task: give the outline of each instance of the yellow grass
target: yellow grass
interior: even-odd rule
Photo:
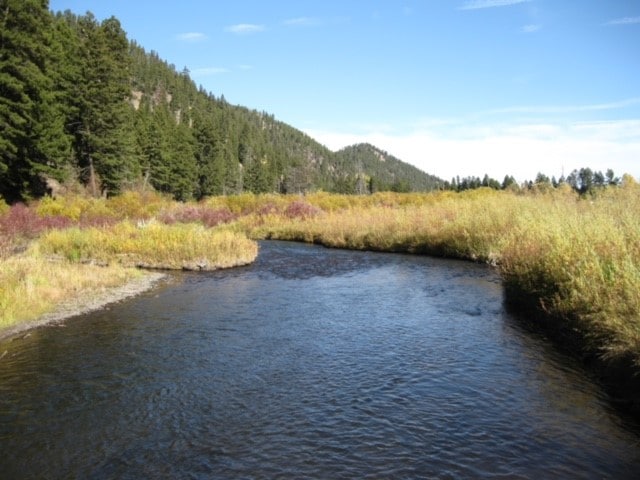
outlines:
[[[115,266],[105,268],[89,265],[82,265],[65,262],[49,262],[35,256],[19,256],[3,260],[0,271],[0,329],[4,329],[17,323],[32,320],[51,311],[60,303],[75,297],[90,296],[105,289],[119,286],[141,275],[141,271]]]
[[[41,216],[62,216],[77,221],[90,222],[95,220],[112,219],[122,220],[127,219],[148,219],[158,214],[161,209],[172,204],[169,199],[151,191],[147,192],[127,191],[118,196],[107,199],[103,198],[95,198],[87,195],[77,194],[71,194],[57,198],[45,197],[35,204],[36,212]]]
[[[548,191],[536,189],[528,193],[482,189],[460,193],[444,192],[409,194],[378,193],[370,196],[333,195],[321,192],[302,196],[258,195],[248,194],[207,199],[202,205],[216,209],[226,209],[241,217],[223,228],[208,229],[196,224],[160,225],[152,217],[173,207],[164,197],[150,193],[129,193],[109,200],[74,197],[43,201],[36,207],[41,215],[62,215],[74,219],[109,217],[132,219],[110,227],[53,231],[42,236],[31,248],[29,255],[65,260],[50,267],[54,270],[72,268],[67,262],[149,267],[210,269],[252,262],[257,253],[257,245],[245,237],[297,240],[344,248],[424,253],[488,262],[499,266],[510,299],[530,299],[555,318],[580,332],[588,350],[606,359],[630,359],[640,368],[640,187],[627,176],[622,187],[602,190],[595,196],[580,199],[569,187]],[[7,292],[13,288],[32,288],[44,280],[30,280],[25,272],[19,280],[3,281],[0,305],[8,312]],[[3,275],[18,268],[2,268]]]
[[[239,221],[252,237],[305,241],[343,248],[425,253],[488,262],[499,266],[509,295],[516,300],[527,297],[552,316],[578,330],[585,343],[585,349],[609,360],[628,358],[640,368],[640,188],[632,182],[620,188],[607,189],[592,197],[581,198],[566,187],[546,193],[539,191],[527,194],[482,189],[455,194],[448,192],[429,194],[385,194],[363,197],[330,196],[319,194],[304,197],[304,201],[322,207],[323,212],[308,218],[288,218],[276,212],[267,215],[249,214]]]
[[[558,203],[534,216],[522,217],[501,254],[501,270],[507,287],[517,295],[521,293],[535,296],[545,310],[554,315],[570,320],[572,326],[580,331],[587,341],[589,348],[605,359],[630,358],[640,367],[640,192],[635,186],[615,191],[611,190],[599,198],[570,203]]]
[[[220,229],[209,229],[196,224],[184,224],[166,225],[153,221],[147,222],[122,222],[111,227],[82,229],[76,228],[52,231],[42,236],[33,247],[46,256],[59,256],[71,261],[88,263],[109,264],[116,264],[149,268],[173,269],[209,270],[251,263],[257,257],[257,244],[242,234]]]
[[[257,242],[248,239],[244,233],[219,228],[208,229],[198,224],[164,225],[150,218],[171,204],[156,194],[142,194],[133,192],[111,199],[94,199],[77,195],[56,199],[44,199],[33,206],[41,216],[64,216],[80,223],[108,219],[107,226],[87,228],[76,227],[60,230],[50,230],[31,242],[27,251],[20,255],[11,255],[12,239],[7,237],[5,243],[0,230],[0,276],[0,329],[31,320],[51,311],[59,304],[81,296],[91,296],[102,290],[121,286],[142,274],[135,267],[174,269],[209,270],[247,264],[257,257]],[[116,218],[135,218],[113,224]]]
[[[521,197],[487,189],[463,194],[441,193],[400,195],[396,194],[376,195],[369,197],[353,197],[352,202],[343,208],[332,208],[310,218],[288,219],[281,215],[257,216],[240,219],[253,237],[268,238],[315,242],[334,247],[391,251],[426,253],[486,261],[492,261],[497,255],[504,240],[502,233],[511,229],[516,217],[516,209],[526,208]],[[316,197],[310,196],[304,199],[312,204],[316,203]],[[318,205],[327,205],[327,201],[323,199]]]

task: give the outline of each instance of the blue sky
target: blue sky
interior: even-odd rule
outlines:
[[[230,102],[267,112],[303,131],[334,150],[356,142],[369,142],[422,169],[446,179],[456,175],[489,175],[500,180],[509,173],[521,181],[534,178],[538,172],[557,177],[581,166],[640,176],[640,0],[272,0],[181,0],[50,0],[51,10],[91,11],[99,19],[116,16],[129,36],[149,51],[153,50],[179,70],[187,66],[195,83]]]

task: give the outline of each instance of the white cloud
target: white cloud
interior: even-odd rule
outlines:
[[[185,33],[182,33],[175,36],[179,40],[189,42],[199,42],[207,39],[207,37],[204,33],[196,32],[189,32]]]
[[[626,17],[612,20],[608,21],[605,25],[621,25],[640,24],[640,16],[636,17]]]
[[[536,24],[531,24],[529,25],[525,25],[521,28],[521,32],[524,33],[533,33],[540,30],[543,26]]]
[[[236,34],[249,34],[261,32],[265,30],[265,28],[263,25],[243,23],[229,26],[224,30]]]
[[[489,8],[509,6],[514,5],[531,1],[532,0],[469,0],[461,6],[460,5],[459,10],[472,10]]]
[[[636,97],[618,101],[605,103],[578,105],[562,105],[518,106],[495,109],[479,113],[479,115],[513,114],[515,113],[522,114],[566,114],[593,111],[601,111],[622,109],[640,104],[640,97]]]
[[[640,119],[604,122],[546,123],[535,123],[515,125],[503,124],[476,126],[462,126],[452,130],[441,128],[434,121],[435,128],[422,126],[408,133],[401,134],[382,131],[371,131],[367,133],[348,133],[307,129],[306,133],[332,149],[336,150],[355,143],[368,142],[427,172],[448,180],[457,175],[461,177],[474,176],[482,177],[486,174],[500,181],[507,175],[513,175],[518,181],[533,180],[539,171],[549,176],[567,175],[574,169],[589,167],[603,172],[610,168],[618,175],[627,173],[640,178]]]
[[[229,73],[229,69],[222,67],[202,67],[204,68],[199,68],[189,71],[194,76],[209,76],[221,74]]]

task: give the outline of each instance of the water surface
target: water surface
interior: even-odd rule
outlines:
[[[636,478],[640,468],[640,436],[609,407],[606,396],[573,360],[552,349],[543,339],[526,331],[502,306],[503,291],[495,271],[481,265],[416,256],[344,251],[290,243],[264,242],[255,265],[227,271],[178,275],[164,286],[104,310],[68,320],[62,326],[36,329],[27,336],[0,343],[0,399],[0,478],[468,478]]]

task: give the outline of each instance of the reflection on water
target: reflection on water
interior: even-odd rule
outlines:
[[[483,266],[414,256],[341,251],[287,243],[265,242],[256,265],[229,271],[179,276],[168,285],[105,310],[69,320],[63,327],[36,329],[28,337],[0,343],[0,352],[9,352],[0,362],[0,472],[7,478],[469,478],[496,476],[504,478],[634,478],[640,469],[640,437],[609,409],[604,395],[575,364],[520,327],[502,307],[502,289],[495,273]]]

